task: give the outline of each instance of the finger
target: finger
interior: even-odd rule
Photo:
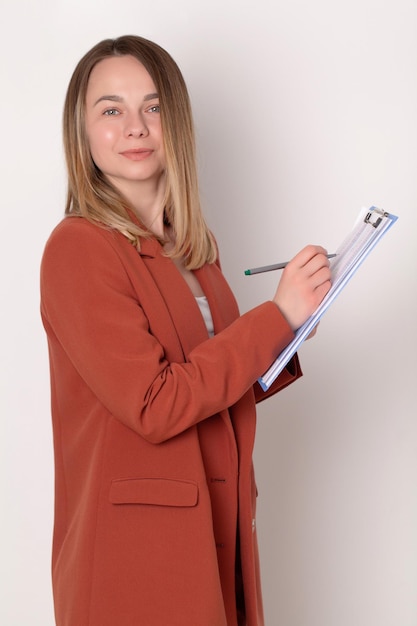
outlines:
[[[304,271],[306,276],[312,276],[317,273],[323,270],[329,271],[330,266],[330,262],[326,255],[320,253],[311,258],[310,261],[300,270]]]
[[[314,293],[316,300],[316,308],[321,303],[323,299],[327,294],[331,287],[331,283],[330,280],[324,282],[317,286]]]
[[[327,282],[331,283],[331,273],[330,268],[326,265],[318,269],[313,273],[311,275],[309,279],[311,287],[314,289]]]
[[[293,258],[291,262],[298,268],[302,268],[309,264],[315,257],[323,255],[323,258],[326,258],[327,250],[321,246],[313,245],[309,245],[304,248]]]

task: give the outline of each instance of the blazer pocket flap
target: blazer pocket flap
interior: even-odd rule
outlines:
[[[133,478],[131,479],[116,479],[112,481],[110,492],[110,502],[114,504],[141,504],[180,507],[192,507],[197,505],[198,499],[198,487],[196,483],[190,481],[159,478]]]

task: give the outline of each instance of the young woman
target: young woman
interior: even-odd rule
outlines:
[[[199,205],[192,115],[184,79],[172,58],[156,44],[133,35],[100,42],[81,59],[70,81],[64,109],[64,138],[69,181],[66,215],[47,241],[41,268],[41,310],[49,344],[56,478],[53,577],[56,624],[62,626],[259,626],[263,624],[255,522],[255,488],[252,459],[255,430],[255,403],[288,385],[301,375],[296,356],[267,393],[255,382],[292,338],[294,331],[311,314],[330,287],[330,271],[325,249],[308,245],[286,267],[273,298],[241,316],[233,296],[221,272],[215,242],[206,225]]]

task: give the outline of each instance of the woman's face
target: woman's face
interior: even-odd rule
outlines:
[[[165,157],[159,108],[159,97],[152,79],[143,65],[131,55],[110,57],[99,62],[92,70],[87,87],[85,117],[86,132],[92,157],[96,165],[113,185],[128,198],[133,197],[141,186],[158,184],[165,167]]]

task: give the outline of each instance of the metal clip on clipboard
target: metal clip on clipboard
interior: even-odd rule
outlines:
[[[384,211],[381,210],[376,207],[371,207],[371,209],[366,215],[364,219],[364,222],[371,225],[375,228],[377,228],[381,222],[383,218],[388,216],[389,214]]]

